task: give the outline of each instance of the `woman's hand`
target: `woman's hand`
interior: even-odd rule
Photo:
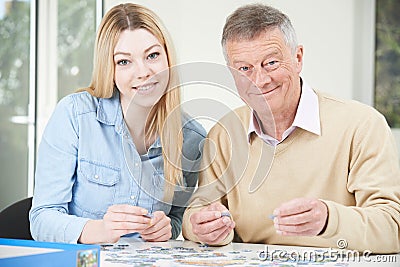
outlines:
[[[157,211],[153,213],[153,217],[149,223],[147,228],[138,232],[140,233],[142,238],[147,241],[158,242],[165,241],[169,240],[172,236],[172,227],[170,223],[171,219],[165,215],[166,214],[162,211]]]
[[[141,232],[149,227],[151,219],[142,215],[149,213],[146,209],[139,207],[126,204],[112,205],[108,209],[102,220],[89,220],[86,225],[85,225],[78,242],[87,244],[100,243],[114,243],[118,241],[120,237],[126,234],[137,232],[141,233]]]

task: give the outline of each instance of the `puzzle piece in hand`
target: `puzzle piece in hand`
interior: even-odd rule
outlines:
[[[231,215],[229,211],[225,211],[221,212],[221,217],[231,217]]]

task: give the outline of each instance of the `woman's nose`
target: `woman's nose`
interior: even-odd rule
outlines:
[[[138,62],[134,71],[135,73],[136,78],[141,79],[147,79],[151,74],[151,69],[143,62]]]

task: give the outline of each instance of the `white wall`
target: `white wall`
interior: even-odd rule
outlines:
[[[225,63],[221,50],[220,41],[222,30],[226,17],[239,6],[253,2],[263,2],[279,9],[289,16],[298,36],[298,40],[304,47],[304,62],[302,75],[310,85],[317,89],[341,98],[358,100],[373,106],[373,96],[374,86],[375,0],[261,0],[257,1],[237,0],[204,0],[198,1],[176,0],[161,1],[149,0],[136,0],[131,2],[143,5],[151,9],[161,18],[168,29],[174,41],[178,56],[178,62],[182,64],[193,62],[206,62],[224,65]],[[217,102],[230,108],[236,107],[242,104],[239,98],[233,95],[231,91],[223,90],[218,86],[199,83],[184,87],[184,101],[200,98],[213,98]],[[112,0],[105,0],[104,5],[106,11],[116,4],[130,1]],[[201,122],[208,128],[213,124],[213,120]],[[400,131],[394,131],[398,142],[400,148]],[[212,119],[218,119],[219,115]]]
[[[372,105],[373,87],[374,37],[374,0],[273,0],[265,1],[257,2],[265,2],[281,10],[289,16],[297,32],[299,43],[304,45],[304,66],[302,74],[309,84],[315,88],[342,98],[359,100]],[[245,0],[223,1],[207,0],[197,1],[175,0],[164,1],[136,0],[135,3],[141,4],[151,9],[159,15],[170,32],[176,47],[179,63],[203,61],[219,64],[225,64],[220,45],[220,39],[222,30],[226,17],[238,7],[251,2]],[[226,98],[224,94],[206,86],[201,88],[189,88],[184,91],[184,100],[199,96],[200,92],[210,96],[210,91],[218,99],[226,103]],[[109,0],[104,2],[106,11],[114,5],[128,1]],[[239,105],[241,101],[229,101],[228,106],[233,107]]]

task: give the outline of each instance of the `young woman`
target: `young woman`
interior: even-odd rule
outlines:
[[[181,229],[181,222],[186,202],[190,197],[197,182],[197,168],[201,152],[201,144],[206,134],[204,129],[180,110],[180,95],[179,80],[174,70],[175,58],[171,41],[166,30],[157,16],[145,7],[129,3],[114,6],[104,17],[97,33],[93,74],[90,86],[66,97],[60,101],[48,123],[39,148],[33,202],[30,216],[32,237],[37,240],[76,243],[93,243],[116,242],[123,235],[136,235],[148,241],[164,241],[178,236]]]

